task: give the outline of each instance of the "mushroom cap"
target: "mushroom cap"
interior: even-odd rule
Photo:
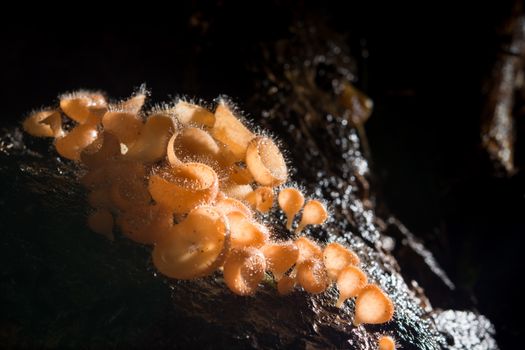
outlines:
[[[396,345],[394,340],[392,337],[383,335],[378,340],[378,346],[379,350],[394,350],[396,349]]]
[[[214,201],[218,191],[218,179],[217,175],[213,169],[206,165],[201,163],[186,163],[177,167],[171,168],[163,168],[158,173],[151,176],[149,180],[149,191],[154,200],[177,214],[183,214],[188,212],[192,209],[201,204],[208,204]]]
[[[231,248],[256,247],[262,247],[269,238],[269,231],[265,226],[254,221],[248,218],[242,213],[238,211],[232,211],[226,215],[230,225],[231,235]]]
[[[349,265],[359,265],[360,261],[356,254],[345,247],[338,243],[333,242],[329,244],[324,248],[323,253],[323,260],[328,273],[329,277],[334,282],[338,277],[340,271]]]
[[[227,197],[217,201],[215,205],[216,209],[219,210],[222,214],[227,215],[232,212],[238,212],[242,213],[245,217],[250,219],[253,218],[253,214],[251,210],[242,202],[234,198]]]
[[[296,214],[300,211],[303,206],[305,201],[304,196],[298,189],[290,187],[291,188],[286,188],[280,191],[278,197],[278,202],[280,207],[287,216],[287,229],[291,228],[293,220]]]
[[[174,121],[168,116],[161,114],[154,114],[149,117],[144,125],[138,138],[131,146],[129,150],[126,154],[127,158],[149,163],[158,161],[162,159],[166,156],[168,142],[175,129]]]
[[[272,272],[277,280],[280,280],[287,271],[296,263],[299,256],[299,248],[292,242],[286,242],[282,243],[272,243],[264,245],[261,249],[266,258],[268,270]]]
[[[110,189],[110,198],[115,207],[120,210],[130,210],[137,206],[144,206],[150,203],[151,197],[147,186],[142,179],[129,178],[129,179],[114,182]]]
[[[159,240],[153,250],[153,263],[160,272],[166,276],[178,279],[191,279],[205,276],[210,274],[223,263],[229,244],[230,233],[227,219],[214,208],[207,206],[202,206],[194,209],[189,213],[184,221],[176,225]]]
[[[358,325],[363,323],[370,324],[380,324],[388,322],[392,319],[394,312],[394,306],[391,300],[377,285],[369,284],[362,289],[359,293],[356,300],[354,324]]]
[[[296,284],[296,279],[285,275],[277,282],[277,289],[279,294],[282,295],[287,295],[291,293],[295,288]]]
[[[125,211],[118,216],[117,222],[123,234],[135,242],[143,244],[152,244],[157,242],[170,232],[173,226],[173,215],[166,209],[158,205],[148,205],[137,205],[130,209]]]
[[[121,155],[120,144],[116,136],[106,131],[99,133],[97,139],[87,147],[83,149],[80,155],[80,159],[83,164],[91,168],[98,168],[102,167],[111,161],[117,158]]]
[[[322,251],[318,244],[307,237],[301,236],[296,239],[294,243],[298,247],[299,251],[299,256],[297,260],[298,263],[302,262],[309,259],[316,259],[321,260],[323,256]]]
[[[200,126],[208,128],[212,128],[215,123],[215,115],[207,109],[197,105],[193,104],[180,100],[173,109],[175,115],[179,122],[183,125],[189,126],[193,125]]]
[[[300,284],[306,292],[313,294],[318,294],[324,292],[328,286],[329,282],[327,274],[325,269],[321,260],[317,259],[309,259],[302,262],[298,263],[297,268],[297,273],[296,277],[298,284]]]
[[[102,94],[98,92],[84,91],[77,91],[77,92],[66,94],[60,97],[60,108],[69,118],[81,124],[88,122],[98,124],[107,110],[107,104],[106,100]]]
[[[250,141],[246,150],[246,164],[256,182],[264,186],[277,186],[285,182],[288,176],[288,172],[285,160],[281,152],[273,140],[267,137],[259,136]]]
[[[206,130],[195,127],[187,127],[175,133],[169,140],[167,150],[168,160],[174,167],[186,161],[195,162],[219,163],[220,159],[220,149],[217,143]]]
[[[224,278],[225,282],[232,292],[239,295],[244,296],[256,294],[255,293],[259,284],[265,276],[266,263],[264,255],[257,248],[247,247],[249,248],[232,249],[229,253],[224,265]]]
[[[229,150],[234,156],[236,161],[244,161],[245,159],[247,148],[250,141],[254,138],[254,134],[235,116],[229,106],[228,107],[224,101],[221,101],[215,111],[215,123],[211,131],[212,136],[219,141],[226,145]]]
[[[357,296],[361,291],[368,283],[368,279],[365,273],[361,270],[355,266],[350,265],[342,269],[339,273],[337,279],[337,287],[339,291],[339,298],[336,304],[337,307],[341,307],[346,299],[348,299]]]
[[[53,109],[45,109],[33,113],[26,118],[23,123],[23,129],[28,133],[33,136],[38,137],[56,137],[61,136],[63,132],[62,130],[60,113]]]
[[[272,188],[267,186],[260,186],[247,195],[245,199],[251,206],[257,210],[262,213],[266,213],[272,208],[274,199],[274,193]]]
[[[136,113],[125,111],[109,111],[102,117],[102,124],[105,130],[115,135],[119,140],[119,142],[129,146],[137,140],[141,132],[143,125],[143,123]]]

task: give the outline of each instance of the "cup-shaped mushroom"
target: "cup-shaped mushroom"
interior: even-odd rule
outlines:
[[[113,134],[118,138],[120,142],[128,146],[134,143],[138,138],[141,132],[143,125],[143,123],[136,113],[117,110],[119,111],[109,111],[105,113],[102,119],[102,123],[104,130]]]
[[[294,243],[299,250],[299,256],[297,260],[298,263],[311,259],[315,259],[322,260],[323,257],[321,249],[317,243],[303,236],[297,238]]]
[[[186,163],[174,168],[165,168],[150,177],[149,182],[149,191],[154,200],[158,203],[164,206],[176,214],[184,214],[199,205],[213,203],[218,192],[218,180],[217,175],[213,169],[206,165],[201,163]]]
[[[33,136],[40,137],[59,137],[63,135],[61,119],[60,113],[53,109],[45,109],[33,113],[26,118],[23,123],[23,129],[28,133]]]
[[[227,196],[233,198],[240,200],[245,200],[247,196],[251,193],[252,193],[253,189],[250,184],[244,185],[240,185],[232,182],[226,181],[221,181],[220,187],[222,192]]]
[[[264,245],[268,239],[269,235],[268,229],[265,226],[247,218],[244,214],[238,211],[232,211],[226,216],[230,225],[231,235],[231,248],[260,247]]]
[[[302,286],[305,291],[312,294],[318,294],[324,292],[328,286],[329,282],[327,274],[323,264],[321,260],[317,259],[309,259],[302,262],[297,265],[297,272],[296,277],[298,284]]]
[[[121,156],[120,148],[120,144],[117,138],[113,134],[106,132],[99,133],[99,134],[97,139],[87,147],[83,149],[80,155],[81,162],[85,165],[91,168],[101,168],[109,162]]]
[[[107,112],[107,103],[104,97],[100,92],[79,91],[73,93],[62,95],[60,98],[60,107],[67,116],[73,120],[81,124],[88,123],[95,124],[99,124],[102,117]]]
[[[259,136],[250,141],[246,151],[246,164],[256,182],[264,186],[276,186],[284,183],[287,179],[288,173],[286,163],[281,152],[273,140],[267,137]]]
[[[242,123],[240,119],[236,117],[228,106],[222,101],[217,107],[215,113],[215,123],[211,131],[213,137],[226,145],[235,157],[235,161],[244,161],[246,154],[248,143],[256,136]]]
[[[132,177],[132,178],[114,182],[110,189],[110,197],[115,207],[122,211],[129,210],[137,206],[144,206],[150,203],[151,197],[148,188],[143,179],[136,179]]]
[[[182,125],[191,126],[199,126],[208,128],[212,128],[215,123],[215,115],[211,112],[205,108],[197,105],[186,102],[181,100],[177,103],[173,109],[174,113],[178,120]]]
[[[289,269],[296,263],[299,256],[299,250],[296,245],[292,242],[287,242],[283,243],[273,243],[264,245],[261,249],[266,258],[267,264],[267,268],[274,276],[276,280],[280,280]]]
[[[117,219],[117,223],[123,234],[135,242],[143,244],[152,244],[157,242],[167,235],[168,235],[173,226],[173,215],[166,209],[158,205],[138,205],[120,214]]]
[[[72,160],[80,160],[80,155],[81,151],[89,145],[96,140],[98,134],[96,128],[91,125],[85,124],[81,124],[72,129],[69,133],[62,137],[56,139],[55,146],[58,153],[65,158]]]
[[[394,340],[392,337],[382,335],[378,340],[378,350],[394,350],[396,349],[396,345]]]
[[[161,273],[169,277],[179,279],[192,279],[209,275],[223,263],[229,244],[229,226],[225,217],[212,207],[202,206],[191,211],[184,221],[175,226],[157,242],[153,250],[153,263]]]
[[[149,117],[142,128],[137,140],[131,146],[126,154],[128,158],[148,163],[155,162],[164,158],[166,155],[168,141],[173,133],[175,129],[173,121],[170,117],[162,114],[157,114]]]
[[[266,213],[272,208],[274,200],[274,193],[272,187],[262,186],[257,188],[250,193],[245,197],[245,201],[246,201],[254,208],[258,211],[262,213]]]
[[[174,134],[169,140],[167,150],[168,160],[174,167],[184,162],[190,161],[194,161],[210,163],[218,163],[220,156],[220,149],[216,142],[209,133],[202,129],[194,127],[187,127]]]
[[[281,190],[278,196],[278,202],[280,207],[283,211],[287,218],[286,227],[289,231],[292,227],[293,221],[295,216],[300,210],[303,206],[305,201],[303,194],[299,190],[295,188],[286,188]]]
[[[367,285],[368,281],[366,274],[361,270],[355,266],[350,265],[342,269],[339,273],[337,277],[337,287],[339,291],[339,297],[336,306],[340,308],[347,299],[357,296],[362,289]]]
[[[215,205],[216,209],[220,211],[223,215],[227,215],[232,212],[239,212],[243,214],[246,218],[251,219],[253,215],[252,211],[242,202],[234,198],[229,198],[227,197],[222,199],[218,199]]]
[[[329,277],[332,281],[336,280],[338,276],[340,271],[344,268],[350,265],[359,265],[360,261],[358,257],[355,253],[338,243],[329,243],[324,249],[323,252],[323,260]]]
[[[367,324],[380,324],[388,322],[392,319],[394,312],[394,306],[391,300],[377,285],[369,284],[362,289],[358,295],[356,301],[354,323],[356,326],[364,323]]]
[[[104,209],[99,209],[89,215],[88,220],[88,227],[93,231],[104,236],[109,239],[113,241],[113,226],[114,222],[112,214],[108,210]]]
[[[296,234],[300,232],[308,225],[318,225],[324,223],[328,217],[328,213],[326,208],[324,204],[317,200],[309,200],[305,205],[303,209],[301,220],[296,230]]]
[[[277,281],[277,289],[279,294],[282,295],[287,295],[294,291],[296,284],[296,279],[286,275]]]
[[[257,248],[247,247],[249,248],[233,249],[229,252],[223,268],[224,278],[225,282],[231,291],[237,295],[246,296],[255,294],[258,286],[264,277],[266,266],[266,262],[263,254]]]
[[[138,114],[142,108],[145,102],[148,93],[145,89],[141,88],[140,90],[135,93],[129,98],[126,100],[120,102],[112,109],[116,109],[134,114]]]

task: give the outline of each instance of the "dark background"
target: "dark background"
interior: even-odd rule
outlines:
[[[348,43],[359,61],[360,80],[356,82],[375,101],[375,111],[366,126],[372,153],[372,162],[379,202],[402,221],[430,247],[465,298],[496,324],[498,341],[502,349],[516,341],[523,323],[517,316],[522,309],[519,281],[524,272],[520,254],[525,240],[525,186],[522,171],[511,178],[494,177],[479,145],[479,126],[483,103],[482,88],[499,49],[498,29],[503,19],[510,14],[511,0],[459,7],[451,2],[424,3],[415,5],[326,2],[322,4],[273,2],[244,5],[225,1],[205,4],[191,3],[174,11],[161,8],[139,19],[96,15],[96,8],[92,17],[79,19],[73,16],[61,19],[19,20],[3,29],[0,38],[2,43],[1,66],[2,126],[8,127],[18,123],[28,111],[55,102],[59,93],[80,88],[100,89],[117,98],[126,97],[144,81],[152,91],[155,102],[180,94],[211,100],[221,94],[229,95],[241,104],[254,95],[254,83],[250,68],[260,62],[259,45],[289,36],[288,27],[305,16],[315,16],[339,33],[348,34]],[[121,19],[126,25],[115,25]]]

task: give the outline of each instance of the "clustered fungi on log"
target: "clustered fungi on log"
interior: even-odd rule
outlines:
[[[88,201],[95,211],[88,217],[88,225],[94,231],[112,239],[115,224],[125,236],[138,243],[153,245],[153,264],[163,274],[174,279],[192,279],[202,277],[219,270],[223,272],[225,283],[234,294],[253,295],[268,271],[273,275],[279,294],[289,294],[298,286],[312,294],[322,293],[334,282],[341,294],[336,304],[339,308],[349,298],[356,298],[354,323],[382,324],[391,320],[394,313],[394,305],[388,296],[375,284],[369,284],[366,274],[358,267],[360,260],[355,253],[338,243],[330,243],[324,247],[303,235],[287,241],[278,241],[261,219],[274,205],[274,192],[279,191],[277,203],[286,216],[286,227],[291,231],[296,216],[302,211],[294,233],[299,234],[306,226],[323,224],[329,215],[324,203],[315,199],[306,200],[298,189],[286,185],[288,170],[280,149],[270,137],[252,133],[234,113],[225,101],[221,100],[214,113],[203,107],[182,101],[143,113],[142,108],[147,95],[142,89],[128,100],[110,105],[102,93],[82,91],[61,96],[59,107],[32,113],[24,123],[25,130],[34,136],[55,137],[55,149],[63,157],[80,163],[86,170],[80,181],[89,191]],[[78,124],[64,132],[63,115]]]

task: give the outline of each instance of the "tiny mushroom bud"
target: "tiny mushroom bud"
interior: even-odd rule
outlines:
[[[158,173],[151,176],[149,180],[149,191],[154,200],[177,214],[183,214],[188,212],[200,204],[208,204],[213,202],[218,192],[218,180],[217,175],[213,169],[206,165],[201,163],[186,163],[174,168],[167,168],[161,169]]]
[[[324,292],[328,286],[328,277],[325,269],[322,263],[319,259],[309,259],[302,262],[297,265],[297,280],[298,284],[302,286],[305,291],[312,294],[318,294]]]
[[[256,189],[245,197],[245,199],[250,205],[261,213],[265,213],[269,211],[273,205],[274,195],[272,187],[262,186]]]
[[[281,152],[271,138],[259,136],[251,140],[246,151],[246,164],[256,182],[264,186],[276,186],[282,184],[287,180],[288,172],[285,160]]]
[[[356,326],[363,323],[370,324],[380,324],[388,322],[392,319],[394,312],[394,305],[390,299],[377,285],[369,284],[362,289],[359,293],[356,300],[354,323]]]
[[[153,263],[160,272],[166,276],[178,279],[191,279],[205,276],[210,274],[223,263],[229,244],[229,226],[225,217],[212,207],[202,206],[194,209],[190,212],[184,221],[176,225],[159,240],[153,250]]]
[[[324,223],[328,217],[328,213],[324,204],[317,200],[311,200],[306,203],[303,209],[302,217],[300,222],[296,230],[296,234],[297,233],[301,232],[305,226],[310,225],[318,225]]]
[[[173,109],[178,120],[181,124],[186,125],[194,125],[201,126],[209,128],[213,127],[215,123],[215,115],[211,112],[204,108],[200,106],[189,103],[181,100],[177,103]]]
[[[337,278],[337,287],[339,291],[339,297],[335,305],[340,308],[347,299],[357,296],[362,289],[366,286],[368,281],[367,277],[363,271],[358,268],[354,266],[347,266],[340,271]]]
[[[378,340],[378,350],[394,350],[396,349],[396,345],[394,340],[392,337],[383,335]]]
[[[112,214],[108,210],[100,209],[90,214],[88,218],[88,225],[91,230],[106,237],[111,240],[113,240],[113,226],[114,222]]]
[[[304,204],[304,197],[302,193],[298,190],[294,188],[286,188],[281,190],[278,196],[278,201],[279,205],[287,217],[286,228],[290,230],[292,226],[295,215],[300,211]]]
[[[340,271],[344,268],[349,265],[359,265],[360,261],[356,254],[345,247],[338,243],[330,243],[324,248],[323,253],[323,260],[327,270],[329,276],[332,281],[336,280],[338,276]]]
[[[96,139],[98,134],[96,128],[91,125],[85,124],[78,125],[64,136],[56,139],[55,146],[58,153],[65,158],[72,160],[80,160],[80,155],[83,149],[90,145]]]
[[[291,242],[286,242],[284,243],[273,243],[264,245],[261,249],[266,258],[268,270],[272,272],[276,280],[280,280],[284,275],[296,262],[299,256],[299,250],[295,244]]]
[[[264,255],[257,249],[249,247],[250,248],[234,249],[230,251],[224,265],[224,279],[230,290],[236,294],[243,296],[254,295],[259,284],[265,276],[266,263]]]

